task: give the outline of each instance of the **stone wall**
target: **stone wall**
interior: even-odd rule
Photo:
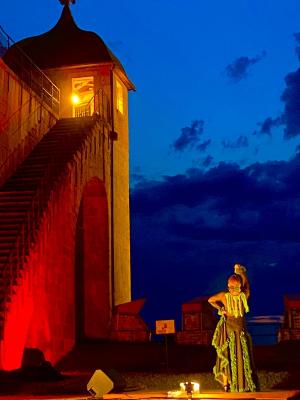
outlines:
[[[73,160],[62,170],[61,177],[54,187],[34,242],[32,245],[18,285],[14,286],[14,294],[7,313],[4,327],[3,338],[0,343],[0,369],[11,370],[20,367],[24,348],[37,348],[43,352],[48,361],[55,363],[75,346],[77,337],[100,338],[107,338],[111,312],[110,268],[108,256],[109,226],[106,183],[110,184],[109,169],[103,169],[102,155],[103,147],[109,133],[99,122],[80,152],[75,154]]]
[[[34,146],[56,121],[57,117],[45,104],[41,104],[41,101],[37,95],[9,69],[2,59],[0,59],[0,173],[0,186],[7,178],[26,157]]]

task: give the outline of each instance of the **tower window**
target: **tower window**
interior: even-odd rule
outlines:
[[[92,115],[94,111],[94,103],[93,99],[94,93],[94,80],[92,76],[88,77],[72,78],[72,90],[71,101],[73,105],[73,116],[75,117]]]
[[[116,81],[116,106],[118,111],[122,114],[124,114],[124,99],[123,88],[120,82],[118,81]]]

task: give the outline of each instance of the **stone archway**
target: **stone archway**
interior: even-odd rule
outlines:
[[[108,210],[107,197],[104,184],[99,178],[92,178],[86,185],[83,192],[77,220],[75,246],[75,271],[76,335],[77,340],[88,338],[106,338],[108,334],[109,323],[111,314],[109,258],[109,245]]]

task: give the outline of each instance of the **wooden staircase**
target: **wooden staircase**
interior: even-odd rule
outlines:
[[[55,188],[55,184],[61,176],[65,173],[67,165],[74,157],[77,151],[81,148],[98,121],[97,115],[92,117],[70,118],[59,120],[40,141],[26,159],[0,189],[0,339],[2,338],[6,312],[9,310],[9,304],[14,293],[15,286],[19,285],[31,245],[34,243],[43,214],[46,209],[51,193]]]

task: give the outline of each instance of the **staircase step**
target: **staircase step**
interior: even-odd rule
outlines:
[[[6,240],[13,240],[11,239],[15,238],[15,234],[10,231],[4,231],[0,230],[0,241],[2,242]]]
[[[65,165],[72,160],[77,152],[81,150],[95,123],[96,119],[92,117],[68,118],[58,121],[41,140],[35,147],[26,159],[2,187],[0,193],[0,336],[1,334],[1,325],[7,308],[7,304],[11,297],[12,285],[18,285],[22,276],[22,268],[23,258],[28,252],[28,247],[35,232],[28,232],[25,238],[26,242],[18,244],[18,248],[15,247],[22,229],[29,229],[26,222],[29,217],[33,217],[31,210],[38,188],[45,180],[45,174],[47,174],[47,182],[50,192],[53,184],[65,170]]]
[[[13,247],[14,249],[16,244],[17,238],[18,237],[15,237],[11,239],[6,241],[2,241],[0,238],[0,253],[4,250],[8,251],[12,251]]]
[[[44,168],[44,164],[40,164],[36,163],[32,165],[27,165],[26,162],[24,162],[18,167],[17,172],[20,169],[25,170],[23,169],[39,170]],[[29,158],[26,160],[27,161]]]
[[[30,205],[32,201],[29,199],[23,200],[25,199],[14,199],[16,198],[8,199],[4,199],[0,197],[0,207],[4,208],[5,207],[14,207],[12,206],[21,207],[26,207]]]
[[[34,151],[36,151],[36,149],[39,149],[45,146],[55,146],[60,142],[59,138],[57,138],[54,136],[47,135],[49,136],[45,136],[36,146],[33,150]]]
[[[15,211],[11,210],[3,211],[0,210],[0,220],[3,216],[4,218],[8,217],[7,218],[15,215],[16,216],[22,216],[26,215],[26,211]]]
[[[54,140],[60,142],[62,142],[63,138],[66,138],[66,140],[71,141],[71,139],[72,139],[76,140],[77,136],[82,134],[82,131],[72,130],[69,129],[65,131],[59,129],[52,132],[46,137],[44,138],[44,142],[47,143],[49,139],[50,140]]]
[[[14,206],[18,207],[18,206],[22,207],[25,206],[29,207],[32,203],[34,199],[35,198],[29,198],[25,199],[21,198],[1,198],[0,196],[0,207],[10,207]]]
[[[10,216],[8,217],[0,217],[0,230],[3,231],[14,231],[20,229],[26,220],[26,216],[21,217],[19,216],[15,218]]]
[[[2,218],[4,216],[5,219],[5,216],[8,218],[11,218],[11,215],[14,214],[25,213],[23,214],[31,213],[31,208],[27,207],[15,207],[17,206],[9,207],[1,207],[0,205],[0,218]]]
[[[29,176],[33,175],[40,176],[44,174],[46,169],[46,167],[48,164],[47,162],[42,168],[36,169],[29,167],[23,168],[22,166],[16,171],[15,172],[14,176],[29,175]]]
[[[18,268],[18,264],[19,266],[21,261],[19,257],[18,256],[18,260],[12,260],[8,258],[4,260],[5,259],[0,259],[0,273],[5,270],[8,269],[17,270]],[[1,282],[1,279],[0,281]],[[1,287],[1,284],[0,285]]]
[[[23,275],[21,271],[14,270],[10,270],[2,271],[0,269],[0,279],[5,280],[7,279],[11,281],[12,280],[14,281],[10,283],[14,284],[12,285],[17,285],[18,283],[16,279],[19,278],[21,278]]]
[[[2,271],[5,271],[6,269],[10,269],[15,271],[20,270],[21,272],[20,263],[21,262],[12,262],[8,260],[4,261],[0,261],[0,275],[4,276],[5,274],[6,273]],[[2,283],[0,279],[1,284],[0,285],[0,298],[1,296],[1,288],[3,285],[3,281]],[[16,272],[13,273],[16,274]]]
[[[27,183],[28,182],[32,181],[34,182],[40,180],[40,177],[36,177],[32,176],[34,177],[27,176],[29,177],[24,176],[24,177],[17,175],[13,175],[15,176],[11,177],[10,181],[22,181]]]
[[[37,189],[37,185],[36,183],[24,184],[17,184],[17,185],[14,183],[9,181],[4,185],[5,189],[16,190],[22,190],[24,188],[29,188],[29,186],[32,190],[36,190]]]
[[[31,205],[31,201],[30,203],[20,203],[22,202],[17,203],[16,202],[6,203],[2,204],[0,200],[0,212],[12,211],[13,210],[20,211],[24,211],[30,209]]]
[[[1,232],[5,232],[10,231],[12,234],[12,232],[20,230],[23,225],[27,219],[26,217],[19,217],[15,218],[11,217],[7,218],[3,217],[0,217],[0,230]]]
[[[20,231],[21,227],[21,225],[5,227],[5,226],[0,225],[0,240],[4,237],[16,237]]]
[[[8,263],[0,265],[0,274],[2,274],[2,275],[6,272],[10,270],[15,274],[18,271],[22,272],[24,268],[20,268],[20,263],[14,262],[13,262],[9,264]],[[0,285],[0,289],[1,287],[3,285]]]
[[[8,280],[9,282],[9,287],[17,286],[21,283],[20,280],[21,276],[22,278],[22,274],[19,278],[19,276],[6,276],[0,277],[3,280]],[[11,297],[9,293],[7,293],[7,296],[4,302],[5,303],[7,303],[11,301]]]
[[[18,259],[20,258],[15,255],[10,257],[11,252],[11,251],[5,255],[0,252],[0,268],[4,268],[3,267],[8,261],[12,262],[13,265],[17,265],[18,264],[20,260]],[[10,261],[9,259],[10,258]]]
[[[50,156],[50,154],[40,154],[36,149],[32,151],[28,157],[24,162],[24,165],[31,164],[33,161],[37,166],[38,164],[38,160],[41,165],[42,165],[49,160]]]
[[[0,287],[0,298],[2,301],[9,302],[11,301],[11,295],[15,295],[16,293],[15,289],[11,287],[10,283],[9,281],[5,287]],[[1,315],[3,312],[3,308],[1,308]]]
[[[8,205],[13,203],[18,204],[29,204],[32,202],[33,196],[22,197],[20,196],[0,196],[0,205]]]
[[[8,240],[4,241],[0,239],[0,253],[3,250],[10,250],[13,246],[14,248],[15,242],[15,240]]]
[[[13,234],[13,232],[19,230],[23,223],[24,223],[24,219],[23,218],[19,218],[14,220],[9,220],[5,219],[5,220],[0,219],[0,230],[1,234],[5,235],[5,232]]]
[[[0,258],[4,259],[4,258],[9,256],[11,254],[12,250],[10,249],[4,249],[6,248],[2,249],[1,247],[0,252]]]
[[[78,135],[86,136],[87,134],[87,132],[83,132],[82,129],[78,128],[74,129],[66,129],[58,128],[54,130],[52,130],[49,134],[49,136],[45,136],[44,139],[45,140],[46,140],[50,137],[62,136],[63,135],[68,136],[72,136],[72,135],[76,137]]]
[[[3,196],[29,196],[33,194],[35,192],[30,190],[16,191],[5,191],[1,190],[0,193],[0,199]]]
[[[27,197],[19,196],[11,196],[13,195],[7,196],[1,196],[0,194],[0,205],[10,204],[14,203],[19,204],[29,204],[31,203],[34,196],[25,196]]]
[[[72,146],[74,149],[74,147],[79,145],[83,142],[84,138],[79,138],[76,140],[73,138],[67,141],[64,135],[63,137],[64,140],[58,141],[56,145],[50,145],[47,143],[41,144],[39,147],[37,146],[30,155],[29,158],[30,156],[38,154],[42,156],[46,155],[49,152],[55,150],[59,151],[63,149],[66,150]]]
[[[43,178],[46,172],[47,171],[45,170],[41,172],[19,171],[17,172],[12,179],[24,180],[37,179],[37,180]]]
[[[34,166],[40,167],[44,167],[45,165],[45,163],[47,163],[49,159],[49,155],[45,156],[39,156],[41,155],[31,153],[28,157],[22,164],[22,166],[29,167],[31,166],[36,167]]]

